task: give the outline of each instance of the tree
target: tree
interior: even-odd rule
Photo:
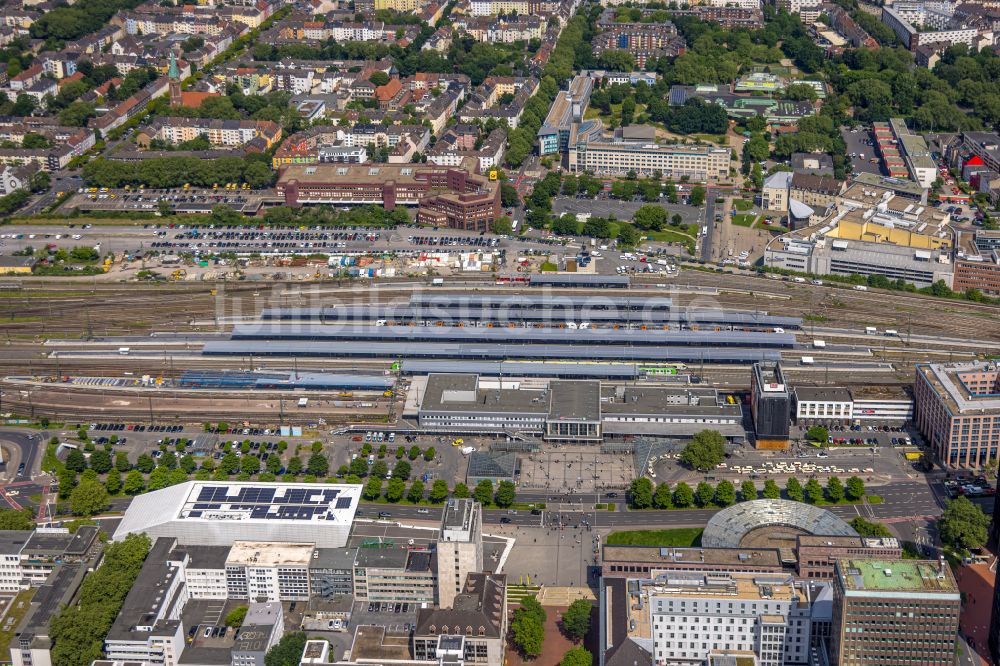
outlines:
[[[726,453],[725,438],[717,431],[705,430],[695,434],[691,442],[686,445],[679,457],[679,461],[691,468],[700,471],[709,471],[717,467],[725,458]]]
[[[821,503],[824,499],[824,491],[818,480],[814,479],[810,479],[805,486],[805,493],[808,503],[815,504]]]
[[[811,441],[823,444],[828,443],[829,434],[828,429],[822,426],[817,425],[809,428],[806,433],[806,438]]]
[[[960,550],[965,550],[982,547],[987,542],[990,518],[980,508],[965,497],[959,497],[947,502],[942,516],[938,521],[938,530],[943,543],[953,549]]]
[[[131,463],[129,463],[127,453],[120,451],[115,453],[115,467],[118,471],[124,473],[132,469]]]
[[[366,484],[362,494],[363,494],[364,499],[371,501],[378,499],[382,495],[383,480],[381,477],[371,476]]]
[[[221,458],[218,467],[220,471],[228,475],[236,474],[240,468],[240,459],[234,451],[229,451]]]
[[[265,656],[265,666],[299,666],[306,642],[307,638],[305,632],[290,632],[284,634],[280,641],[270,649]]]
[[[389,83],[390,77],[384,72],[380,71],[376,71],[369,77],[369,81],[376,86],[383,86]]]
[[[84,479],[73,490],[69,498],[72,512],[76,515],[89,516],[99,513],[107,507],[109,502],[108,492],[104,485],[95,480]]]
[[[437,504],[444,502],[448,496],[448,487],[447,482],[442,479],[438,479],[433,482],[427,499],[432,503]]]
[[[30,509],[26,508],[21,510],[11,509],[0,509],[0,529],[7,530],[27,531],[36,529],[34,512]]]
[[[286,475],[296,476],[302,472],[303,465],[301,459],[297,456],[293,456],[288,462],[286,466]],[[225,460],[224,456],[223,460]]]
[[[546,614],[544,610],[533,596],[522,600],[521,606],[514,612],[511,624],[514,644],[522,653],[525,657],[532,658],[541,654],[544,637],[544,625]]]
[[[493,498],[494,491],[492,482],[486,479],[483,479],[478,483],[473,492],[472,498],[484,505],[490,504]]]
[[[137,470],[131,470],[126,477],[123,486],[124,493],[131,496],[137,495],[143,491],[145,483],[142,473]]]
[[[254,456],[246,455],[240,459],[240,471],[244,474],[250,475],[257,474],[260,470],[260,460]]]
[[[364,457],[359,456],[351,461],[348,468],[349,473],[358,477],[362,477],[369,473],[369,469]],[[373,464],[372,468],[374,468]]]
[[[663,482],[657,485],[652,502],[654,507],[658,509],[669,509],[672,505],[672,491],[668,482]]]
[[[857,516],[849,522],[850,526],[862,537],[877,538],[892,537],[891,531],[883,524],[866,520],[862,516]]]
[[[60,499],[67,499],[72,491],[76,487],[77,481],[77,474],[72,470],[64,467],[58,474],[59,496]]]
[[[414,445],[409,448],[407,457],[412,461],[415,461],[421,454],[421,450],[418,446]]]
[[[696,502],[699,507],[707,507],[711,505],[715,495],[715,491],[709,483],[703,481],[698,484],[695,490],[695,498]]]
[[[194,472],[198,467],[197,463],[192,455],[186,453],[179,461],[179,467],[187,473],[189,474]]]
[[[401,460],[402,461],[397,462],[393,470],[393,477],[401,479],[405,481],[409,479],[412,470],[411,465],[409,462]]]
[[[112,468],[108,473],[105,482],[105,487],[109,494],[110,495],[116,495],[121,491],[122,485],[122,477],[120,472],[116,468]]]
[[[590,601],[583,599],[578,599],[570,604],[569,608],[562,614],[562,625],[564,630],[573,640],[578,641],[582,640],[590,630],[591,618],[593,607]]]
[[[495,234],[500,235],[510,235],[513,231],[512,220],[506,216],[502,216],[490,222],[490,231]]]
[[[225,626],[238,628],[241,627],[246,617],[248,610],[248,606],[238,606],[228,613],[225,617],[224,622]]]
[[[388,465],[386,461],[382,460],[376,460],[371,467],[370,471],[370,475],[383,479],[388,476]]]
[[[513,482],[505,480],[499,482],[494,496],[494,500],[497,506],[501,508],[506,508],[511,506],[515,501],[516,488]]]
[[[736,503],[736,491],[734,485],[729,480],[721,480],[718,484],[715,490],[714,502],[721,507],[726,507]]]
[[[407,499],[413,503],[418,503],[423,500],[425,488],[424,483],[418,479],[413,481],[407,494]]]
[[[695,206],[700,206],[704,204],[706,195],[706,189],[700,185],[696,185],[691,189],[690,200],[690,205]]]
[[[423,457],[426,462],[432,462],[436,455],[436,449],[433,447],[428,447],[424,452]]]
[[[789,500],[801,502],[804,501],[804,489],[796,477],[790,477],[786,483],[786,494]]]
[[[762,497],[766,499],[779,499],[781,495],[780,489],[775,481],[771,479],[766,479],[762,492]],[[795,479],[790,479],[789,483],[794,480]]]
[[[694,493],[690,486],[686,483],[680,482],[675,487],[673,495],[673,505],[678,508],[686,508],[692,505],[694,501]]]
[[[90,457],[90,467],[99,474],[104,474],[110,471],[113,466],[111,455],[107,451],[101,450],[95,450]]]
[[[647,231],[660,231],[667,224],[668,218],[667,211],[658,205],[644,205],[637,210],[633,217],[633,223],[640,229]]]
[[[162,489],[171,485],[170,480],[170,471],[164,467],[157,467],[150,473],[147,485],[148,490],[152,491]]]
[[[653,494],[654,490],[652,481],[646,477],[639,477],[633,481],[630,487],[628,495],[629,505],[635,509],[645,509],[650,508],[653,504]]]
[[[316,476],[325,476],[329,470],[329,460],[321,453],[313,453],[310,457],[307,464],[307,472]]]
[[[389,480],[386,491],[385,496],[387,500],[394,503],[401,500],[405,491],[405,482],[401,479],[397,478],[393,478]]]
[[[838,477],[833,476],[828,479],[826,486],[826,493],[828,500],[832,503],[839,503],[844,497],[844,486]]]
[[[742,501],[752,501],[758,499],[758,491],[753,481],[748,480],[741,483],[740,494]],[[780,497],[780,492],[772,480],[772,484],[777,494],[775,498]]]
[[[855,501],[861,500],[865,495],[865,488],[863,480],[857,476],[853,476],[848,479],[846,486],[846,495],[850,500]]]
[[[465,483],[457,483],[453,490],[452,495],[457,498],[468,498],[470,495],[470,491],[468,487]]]
[[[65,463],[65,467],[75,472],[83,472],[87,467],[87,461],[82,451],[76,448],[72,448],[68,454]]]
[[[566,652],[558,666],[593,666],[593,660],[592,653],[580,646],[572,648]]]

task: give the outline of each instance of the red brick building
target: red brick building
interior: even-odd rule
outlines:
[[[345,164],[285,165],[280,171],[276,189],[285,199],[286,204],[294,207],[313,204],[342,205],[380,205],[390,212],[398,205],[418,207],[418,221],[431,224],[472,231],[485,231],[501,212],[499,183],[476,172],[476,160],[466,159],[460,167],[444,167],[431,164]]]

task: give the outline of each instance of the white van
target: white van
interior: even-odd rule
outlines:
[[[818,340],[818,339],[813,341],[813,347],[819,349],[825,348],[826,344],[824,340]]]
[[[856,285],[855,287],[854,285],[854,290],[859,291],[866,291],[868,290],[867,286],[863,285]]]
[[[795,277],[794,280],[794,282],[799,283],[806,283],[806,279],[802,277]]]
[[[867,335],[877,335],[877,329],[878,328],[869,326],[865,328],[865,331]]]

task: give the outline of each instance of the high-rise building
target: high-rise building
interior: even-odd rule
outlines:
[[[451,608],[457,595],[463,591],[468,574],[483,571],[482,512],[482,508],[479,503],[471,499],[454,498],[449,500],[443,513],[441,529],[437,544],[437,570],[439,606],[443,608]]]
[[[936,459],[942,464],[952,468],[982,467],[998,459],[998,444],[1000,440],[1000,365],[995,362],[973,362],[966,363],[917,365],[914,385],[915,405],[915,423],[928,443]]]
[[[788,445],[790,425],[791,396],[779,362],[759,362],[753,364],[751,382],[751,410],[756,438],[756,448],[773,449],[785,449]]]
[[[837,561],[834,582],[833,626],[831,632],[830,663],[839,666],[870,666],[874,664],[890,664],[922,666],[950,666],[953,662],[961,605],[961,596],[956,582],[948,566],[943,562],[905,560],[847,559]]]

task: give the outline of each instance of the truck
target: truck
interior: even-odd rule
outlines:
[[[815,362],[813,357],[809,356],[805,356],[801,357],[801,364],[804,365],[813,365]]]
[[[130,352],[130,348],[128,347],[120,347],[118,350],[119,355],[128,355]]]
[[[443,286],[444,284],[444,279],[442,278],[434,278],[432,281],[432,286]]]
[[[868,335],[876,335],[878,331],[877,332],[877,328],[872,326],[869,326],[865,328],[865,333]]]
[[[825,348],[826,344],[824,340],[814,340],[813,343],[813,348],[820,349]]]
[[[898,337],[898,331],[894,329],[887,329],[884,331],[884,335],[887,336],[894,337]]]
[[[302,408],[307,407],[309,398],[303,397],[298,399],[297,407]]]

